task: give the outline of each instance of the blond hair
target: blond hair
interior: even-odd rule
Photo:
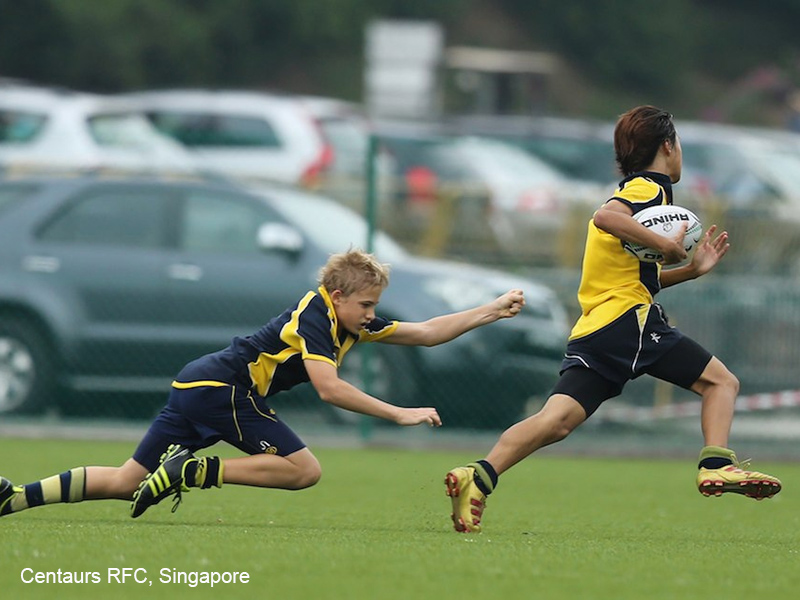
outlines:
[[[318,282],[330,292],[339,289],[346,297],[355,292],[378,286],[385,289],[389,282],[389,265],[381,263],[371,254],[357,248],[350,248],[347,252],[332,254],[327,262],[319,271]]]

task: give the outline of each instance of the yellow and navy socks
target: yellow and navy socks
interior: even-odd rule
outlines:
[[[47,504],[80,502],[84,500],[86,488],[86,467],[78,467],[57,475],[52,476],[39,481],[22,486],[14,486],[14,493],[0,508],[0,516]]]
[[[723,447],[715,446],[705,446],[701,451],[699,458],[698,468],[713,469],[718,469],[733,464],[737,464],[735,453],[731,450]]]
[[[219,457],[208,457],[204,456],[192,461],[186,465],[184,475],[184,481],[188,487],[197,487],[204,489],[214,486],[221,487],[223,479],[223,463]]]
[[[487,460],[479,460],[473,463],[467,465],[475,470],[474,480],[477,487],[487,496],[493,492],[498,482],[498,475],[492,465]]]

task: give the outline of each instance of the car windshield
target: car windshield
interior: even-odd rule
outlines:
[[[166,141],[149,122],[146,118],[140,115],[124,113],[113,114],[109,113],[90,117],[88,121],[89,130],[94,141],[101,146],[147,149],[156,149],[164,146]]]
[[[606,184],[620,177],[615,167],[613,142],[604,140],[593,139],[541,138],[532,137],[521,141],[519,145],[529,152],[546,161],[555,165],[563,172],[578,179]]]
[[[9,143],[24,143],[34,140],[43,127],[46,121],[46,115],[20,111],[0,109],[0,144]]]
[[[476,171],[484,174],[491,179],[495,178],[502,181],[517,181],[521,179],[541,183],[552,183],[556,184],[564,182],[564,176],[556,169],[516,147],[491,140],[474,138],[456,141],[454,145],[472,164]]]
[[[365,248],[367,244],[368,227],[366,221],[358,214],[332,200],[320,199],[304,195],[273,193],[267,191],[263,195],[271,197],[273,206],[288,220],[329,253],[342,252],[351,246]],[[408,256],[406,252],[397,242],[379,230],[374,237],[374,254],[382,260],[390,262],[400,262]]]
[[[209,112],[183,112],[164,110],[152,110],[147,113],[148,118],[160,132],[191,148],[216,147],[242,148],[246,147],[261,148],[280,148],[283,144],[273,126],[266,119],[242,114],[217,114]]]
[[[784,189],[789,193],[793,193],[800,188],[800,152],[795,148],[780,146],[766,147],[755,153],[764,172],[780,187]]]

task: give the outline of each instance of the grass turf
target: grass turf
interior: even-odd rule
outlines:
[[[518,598],[590,598],[627,599],[792,597],[800,582],[797,502],[793,494],[800,481],[800,465],[788,463],[754,465],[782,477],[785,491],[769,501],[757,502],[737,495],[706,499],[695,490],[692,461],[568,458],[545,454],[527,460],[505,474],[489,502],[482,535],[455,534],[449,522],[449,504],[442,487],[443,474],[451,467],[478,457],[462,453],[369,449],[323,449],[316,452],[323,465],[323,479],[315,488],[296,492],[231,487],[189,493],[178,511],[171,515],[167,501],[135,521],[128,517],[128,503],[113,501],[50,506],[0,519],[0,586],[4,597],[45,598],[165,598],[190,592],[192,598],[233,598],[259,596],[289,600],[337,599]],[[124,443],[0,439],[0,473],[20,484],[83,464],[119,464],[129,456],[133,445]],[[189,584],[159,582],[161,568],[183,571],[247,571],[251,582],[190,588]],[[103,584],[25,584],[20,579],[23,568],[43,571],[98,572]],[[106,584],[108,568],[146,569],[149,583]]]

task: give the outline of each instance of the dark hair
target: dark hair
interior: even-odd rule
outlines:
[[[673,145],[677,139],[672,115],[668,112],[653,106],[647,105],[634,108],[621,115],[617,122],[614,133],[614,143],[616,164],[624,177],[645,170],[654,160],[661,144],[668,139]]]

